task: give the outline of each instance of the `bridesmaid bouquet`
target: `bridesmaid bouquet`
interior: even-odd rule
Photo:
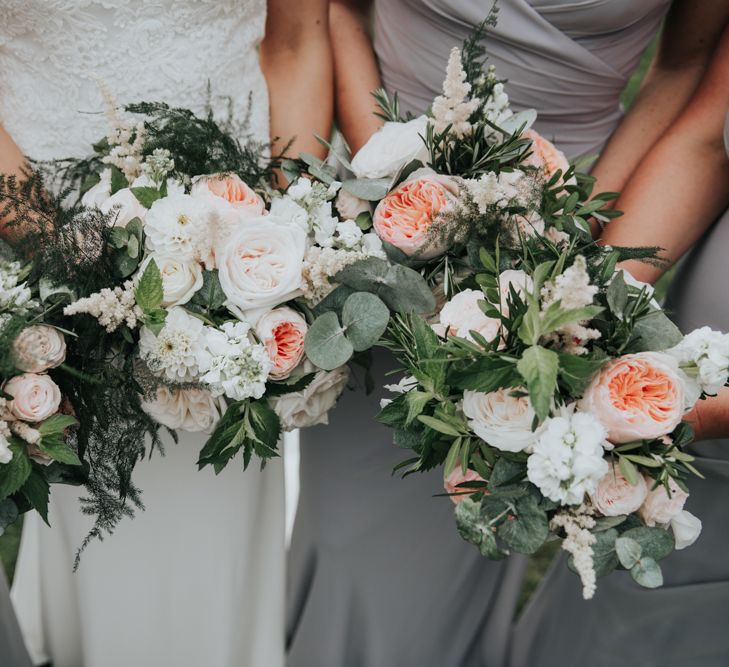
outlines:
[[[663,583],[659,562],[675,549],[689,546],[699,535],[701,522],[684,510],[687,476],[698,473],[684,449],[693,437],[682,417],[697,401],[726,384],[729,373],[729,337],[703,328],[683,337],[652,298],[652,290],[615,267],[626,258],[651,259],[657,250],[600,247],[591,238],[587,217],[605,222],[620,213],[606,208],[615,193],[592,196],[592,178],[575,170],[552,144],[530,129],[535,113],[512,114],[503,85],[484,65],[479,33],[451,54],[443,90],[426,117],[401,119],[396,101],[377,93],[387,123],[349,163],[357,178],[342,187],[376,205],[365,208],[358,221],[372,224],[390,257],[421,272],[437,295],[438,307],[428,318],[395,315],[382,343],[394,352],[406,376],[390,388],[397,396],[383,407],[379,420],[393,428],[395,444],[415,455],[399,466],[407,474],[443,466],[446,490],[456,504],[456,522],[461,535],[492,559],[512,552],[535,553],[547,540],[560,539],[582,581],[584,598],[593,597],[597,577],[623,567],[643,586],[656,587]]]
[[[82,463],[67,440],[67,429],[77,425],[76,418],[62,413],[62,393],[53,376],[66,359],[66,345],[64,334],[54,327],[36,323],[42,321],[46,309],[37,288],[26,281],[29,271],[16,262],[0,259],[0,533],[17,519],[19,513],[34,508],[47,522],[49,483],[60,475],[66,466],[78,467]]]

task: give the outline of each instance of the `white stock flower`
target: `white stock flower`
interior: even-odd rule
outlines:
[[[575,412],[570,415],[568,410],[564,410],[562,415],[546,419],[544,430],[528,460],[527,467],[529,480],[539,488],[545,497],[564,505],[577,505],[582,503],[586,494],[595,492],[599,482],[608,471],[608,464],[604,458],[603,443],[607,436],[606,430],[594,416],[585,412]]]
[[[352,170],[358,178],[378,179],[394,176],[405,166],[414,160],[419,160],[425,164],[429,157],[427,148],[423,139],[426,134],[428,118],[423,115],[407,122],[386,122],[368,141],[357,153],[351,161]]]
[[[355,249],[360,245],[363,236],[363,232],[353,220],[347,220],[337,224],[334,240],[337,245],[346,249]]]
[[[253,219],[235,231],[222,249],[217,250],[220,283],[229,304],[243,312],[261,310],[281,304],[301,294],[302,282],[302,271],[307,242],[306,235],[299,227],[286,223],[272,214],[258,219]]]
[[[684,374],[687,386],[687,409],[693,406],[702,392],[708,395],[716,395],[722,387],[726,384],[729,377],[729,335],[713,330],[709,327],[705,326],[691,332],[676,346],[666,352],[675,358]]]
[[[201,261],[209,255],[210,237],[210,219],[211,213],[202,199],[182,194],[165,197],[155,201],[147,213],[145,219],[146,244],[149,251],[164,255],[170,255],[186,261],[193,260]]]
[[[531,451],[544,428],[543,424],[534,432],[531,427],[536,416],[528,396],[512,396],[515,389],[502,389],[487,393],[466,390],[463,397],[462,410],[468,420],[469,427],[478,437],[499,450],[512,452]]]
[[[460,138],[471,132],[473,128],[469,120],[471,116],[478,108],[480,104],[480,100],[476,98],[470,100],[469,95],[471,89],[462,62],[460,49],[454,47],[450,53],[446,71],[446,77],[443,83],[443,94],[436,97],[432,106],[433,124],[436,133],[442,133],[450,126],[449,132]]]
[[[209,387],[214,396],[224,395],[236,401],[252,398],[261,398],[265,392],[266,381],[273,366],[272,362],[264,345],[252,342],[250,336],[250,325],[245,322],[226,322],[218,329],[206,327],[205,342],[209,355],[201,366],[201,381]]]
[[[168,312],[164,326],[157,336],[147,327],[141,327],[139,347],[140,355],[154,373],[161,375],[174,382],[187,382],[197,379],[201,366],[207,362],[207,355],[204,337],[204,326],[202,321],[190,315],[182,307],[173,307]]]
[[[284,431],[291,431],[298,428],[305,428],[319,424],[328,424],[328,412],[335,404],[345,387],[349,377],[349,369],[345,366],[330,371],[318,370],[308,360],[303,365],[301,374],[316,373],[309,385],[302,391],[283,395],[272,400],[272,407],[281,420],[281,426]]]
[[[161,385],[157,390],[155,396],[150,399],[142,399],[141,408],[157,422],[174,430],[178,429],[189,432],[211,432],[220,417],[220,407],[208,390],[191,388],[193,389],[170,388]]]
[[[672,518],[670,524],[675,540],[675,546],[676,550],[680,550],[689,547],[697,540],[701,533],[702,529],[702,523],[700,519],[686,510],[682,510]]]
[[[137,275],[141,277],[149,264],[154,259],[162,278],[164,296],[162,306],[166,308],[187,303],[192,297],[203,285],[203,275],[201,265],[194,261],[183,261],[173,256],[155,254],[147,257],[138,269]]]

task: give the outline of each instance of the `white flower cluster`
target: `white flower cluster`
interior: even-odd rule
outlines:
[[[597,540],[591,530],[595,525],[595,520],[592,515],[592,509],[585,504],[577,508],[565,509],[554,515],[550,522],[550,530],[556,532],[563,528],[566,536],[562,543],[562,549],[566,551],[572,555],[574,567],[581,580],[583,588],[583,599],[590,600],[596,592],[596,576],[593,557],[593,546]]]
[[[533,175],[519,170],[508,172],[502,172],[498,174],[494,172],[485,173],[477,179],[464,179],[463,185],[477,207],[480,214],[484,215],[495,212],[499,212],[510,207],[531,208],[536,202],[539,190],[538,182]]]
[[[557,302],[565,309],[576,309],[591,305],[598,291],[598,287],[591,284],[585,259],[581,256],[577,256],[572,265],[542,288],[542,312]],[[600,338],[600,332],[586,326],[586,322],[571,322],[548,336],[563,352],[579,355],[589,352],[585,346],[589,341]]]
[[[701,394],[714,395],[726,384],[729,377],[729,335],[713,330],[706,326],[695,330],[685,336],[679,344],[668,351],[678,362],[681,370],[685,376],[687,388],[687,405],[692,406]]]
[[[154,184],[161,184],[166,179],[167,175],[174,170],[175,166],[174,160],[171,157],[170,151],[166,149],[156,148],[151,155],[147,156],[141,167],[142,174],[151,180]]]
[[[143,160],[142,153],[145,137],[145,130],[143,121],[136,122],[121,117],[118,111],[118,105],[111,92],[105,84],[98,82],[106,107],[106,113],[110,129],[106,137],[111,149],[109,154],[103,158],[103,163],[118,167],[130,183],[140,172]]]
[[[313,246],[307,250],[302,269],[302,290],[303,296],[310,305],[315,305],[336,288],[336,284],[329,280],[345,267],[367,257],[366,253]]]
[[[31,291],[26,283],[19,283],[21,271],[21,265],[17,262],[12,262],[0,260],[0,312],[7,311],[24,311],[34,305],[31,300]]]
[[[575,412],[572,407],[563,409],[560,415],[547,419],[543,426],[543,430],[527,462],[527,475],[529,480],[538,487],[544,496],[563,505],[577,505],[582,503],[586,493],[593,493],[608,470],[608,465],[604,458],[604,443],[607,437],[607,431],[595,416],[586,412]]]
[[[109,332],[115,331],[123,324],[132,329],[136,328],[142,320],[143,312],[136,303],[135,294],[135,286],[133,281],[127,280],[121,287],[105,288],[99,292],[78,300],[64,307],[64,314],[69,316],[84,313],[88,314],[97,319],[102,326]]]
[[[450,125],[450,132],[459,139],[471,132],[473,128],[470,119],[474,112],[478,109],[481,102],[478,98],[469,99],[471,84],[467,82],[467,77],[462,65],[461,52],[458,48],[453,48],[450,53],[446,71],[446,77],[443,83],[443,94],[436,97],[432,106],[433,122],[435,133],[443,133]]]
[[[9,424],[4,418],[0,418],[0,464],[7,464],[12,460],[13,454],[10,446],[9,439],[11,435]],[[0,397],[0,417],[4,417],[6,403],[6,399]]]
[[[243,400],[249,398],[261,398],[265,391],[266,382],[273,365],[264,346],[250,340],[250,325],[244,322],[226,322],[218,330],[206,326],[205,341],[208,354],[201,368],[200,380],[208,386],[214,397],[224,395],[234,400]]]

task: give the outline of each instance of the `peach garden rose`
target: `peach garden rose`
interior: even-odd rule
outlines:
[[[201,177],[195,180],[191,190],[191,196],[199,196],[210,195],[221,198],[229,203],[236,209],[253,217],[263,215],[265,211],[265,205],[262,198],[237,175],[232,174],[217,174]]]
[[[459,464],[444,481],[444,487],[447,493],[456,495],[451,495],[450,497],[453,503],[457,504],[469,497],[469,493],[475,493],[480,489],[469,487],[459,488],[459,485],[468,482],[484,482],[484,489],[487,482],[474,470],[468,469],[464,475]]]
[[[373,218],[374,231],[385,242],[397,248],[407,255],[425,259],[434,258],[447,250],[447,238],[434,227],[439,215],[448,210],[454,202],[458,191],[456,183],[450,178],[438,175],[430,169],[419,169],[381,201],[376,208]]]
[[[658,352],[644,352],[620,357],[605,364],[588,387],[580,403],[580,409],[591,413],[598,418],[608,432],[608,439],[614,443],[624,443],[641,439],[655,439],[672,432],[681,421],[683,415],[684,397],[684,385],[674,358],[669,355]]]
[[[300,363],[304,355],[305,338],[308,327],[305,320],[298,312],[288,307],[282,307],[270,311],[262,316],[256,324],[256,332],[265,347],[274,366],[268,375],[272,378],[278,380],[287,378]]]
[[[632,485],[621,473],[617,465],[611,464],[609,471],[599,482],[595,491],[589,495],[594,508],[604,516],[617,516],[631,514],[639,509],[648,495],[648,487],[645,480],[641,477],[637,485]]]
[[[570,166],[565,155],[553,144],[538,133],[532,129],[528,129],[522,135],[522,137],[532,140],[531,153],[523,163],[537,168],[541,170],[547,180],[551,179],[559,169],[564,174]]]

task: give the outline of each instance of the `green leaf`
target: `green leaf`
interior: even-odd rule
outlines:
[[[622,475],[632,486],[636,486],[642,479],[638,470],[634,464],[624,456],[619,456],[619,468]]]
[[[19,444],[11,441],[10,448],[13,455],[12,459],[6,464],[0,465],[0,498],[4,498],[11,495],[20,489],[31,474],[31,463],[26,450],[25,446]]]
[[[619,319],[623,319],[623,315],[628,301],[628,288],[622,272],[616,272],[608,287],[606,294],[608,305],[612,313]]]
[[[430,416],[424,415],[419,415],[418,420],[434,431],[447,435],[455,437],[459,437],[463,434],[458,431],[455,427],[445,422]]]
[[[158,308],[146,314],[144,324],[149,329],[157,336],[164,327],[168,313],[165,309]]]
[[[536,345],[543,334],[542,329],[542,322],[539,305],[537,301],[533,300],[528,307],[518,331],[519,338],[527,345]]]
[[[407,394],[402,394],[396,397],[381,409],[376,418],[378,422],[393,428],[406,425],[409,412],[409,407],[407,403]]]
[[[287,159],[282,161],[281,166],[281,170],[285,177],[288,182],[292,182],[296,181],[299,177],[301,173],[298,163],[295,160]]]
[[[130,258],[135,259],[139,259],[140,253],[140,245],[137,237],[132,235],[129,238],[126,248],[127,254]]]
[[[657,562],[649,557],[643,558],[632,567],[630,571],[632,577],[639,585],[650,589],[657,588],[663,585],[663,577],[661,569]]]
[[[579,322],[593,319],[603,311],[603,308],[598,306],[588,306],[580,308],[568,309],[564,309],[559,302],[550,306],[542,316],[541,331],[542,336],[552,332],[574,322]]]
[[[503,457],[499,457],[494,465],[489,480],[489,488],[493,490],[498,487],[519,482],[526,477],[526,467],[524,463],[509,460]]]
[[[138,305],[146,314],[160,308],[164,296],[163,287],[163,283],[160,271],[154,259],[151,259],[144,271],[135,291],[135,298]]]
[[[528,389],[532,405],[539,419],[543,420],[548,416],[552,405],[553,396],[557,386],[557,377],[559,365],[559,357],[556,352],[539,346],[532,346],[526,350],[517,364],[517,369],[524,379]]]
[[[368,211],[363,211],[357,215],[355,221],[358,227],[364,232],[366,232],[372,228],[373,223],[372,214]]]
[[[661,468],[663,464],[659,462],[652,458],[645,456],[641,455],[629,454],[625,454],[624,457],[628,459],[634,463],[648,467],[655,468]]]
[[[18,519],[19,513],[16,503],[11,498],[4,498],[0,503],[0,536],[3,534],[4,530]]]
[[[649,557],[657,561],[661,560],[671,554],[675,548],[675,541],[671,532],[660,527],[647,527],[643,526],[630,529],[621,534],[625,538],[630,538],[640,544],[642,551],[642,557]]]
[[[116,226],[112,228],[109,233],[109,244],[118,249],[126,247],[130,237],[129,232],[123,227]]]
[[[433,394],[429,392],[424,392],[413,389],[405,393],[406,401],[408,408],[408,412],[406,420],[406,425],[410,425],[423,411],[428,402],[433,399]]]
[[[67,465],[80,466],[81,462],[77,455],[65,441],[57,434],[43,437],[37,445],[39,450],[54,460]]]
[[[363,179],[351,179],[347,180],[342,183],[342,189],[357,197],[366,201],[379,201],[385,197],[389,193],[391,185],[391,179],[387,178],[375,179]]]
[[[120,190],[128,187],[128,182],[126,178],[117,166],[111,166],[111,195],[113,195]]]
[[[559,378],[568,389],[573,397],[578,397],[582,395],[594,376],[599,370],[605,362],[607,358],[598,358],[559,353]]]
[[[599,210],[604,207],[606,202],[600,199],[596,199],[586,203],[575,211],[575,215],[582,216],[589,215]]]
[[[684,338],[677,326],[670,320],[662,310],[655,310],[637,320],[633,329],[633,339],[636,351],[662,351],[675,346]]]
[[[483,266],[492,274],[498,274],[498,268],[494,259],[492,256],[485,248],[481,247],[479,250],[479,258]]]
[[[450,475],[456,468],[459,462],[461,455],[462,438],[458,437],[452,444],[445,459],[443,472],[444,478],[448,478]]]
[[[209,311],[214,311],[222,308],[227,298],[220,283],[218,271],[203,271],[203,285],[193,296],[191,302],[201,306]]]
[[[435,299],[425,279],[416,270],[379,258],[371,257],[351,264],[335,275],[334,281],[358,291],[372,293],[380,297],[391,310],[402,313],[431,313],[435,308]]]
[[[615,543],[618,536],[618,531],[613,528],[595,534],[596,541],[593,547],[593,561],[595,572],[597,577],[605,576],[616,569],[619,563],[615,547]]]
[[[44,436],[63,433],[68,428],[77,425],[78,421],[75,417],[61,414],[57,414],[45,420],[38,428],[39,432]]]
[[[596,533],[608,530],[622,524],[626,521],[627,517],[625,514],[620,516],[600,517],[595,520],[595,527],[592,532]]]
[[[515,361],[506,359],[489,357],[481,357],[474,362],[470,362],[462,367],[452,370],[448,377],[448,382],[459,389],[476,391],[488,393],[503,387],[515,386],[520,382],[520,378]]]
[[[34,466],[31,473],[20,490],[21,493],[35,510],[36,510],[46,524],[48,524],[48,507],[50,491],[49,485],[43,473],[39,471],[38,466]]]
[[[532,495],[527,495],[516,500],[515,507],[515,513],[498,526],[498,534],[511,548],[519,553],[533,554],[543,545],[549,534],[548,518],[546,512],[539,507],[537,499]]]
[[[642,554],[642,549],[639,543],[628,537],[618,537],[615,542],[615,549],[619,560],[622,566],[629,570],[638,562]]]
[[[298,378],[291,378],[282,382],[269,382],[266,387],[266,398],[270,398],[303,391],[307,388],[317,374],[313,373],[308,373]]]
[[[328,311],[316,319],[308,330],[305,340],[305,351],[307,356],[314,365],[326,370],[332,370],[346,363],[351,358],[354,351],[353,345],[345,336],[336,313]]]
[[[257,455],[264,460],[271,457],[278,456],[277,447],[281,432],[281,426],[279,417],[266,401],[255,401],[250,404],[250,422],[253,430],[254,450]]]
[[[342,321],[346,336],[355,351],[364,351],[375,345],[384,333],[389,322],[390,312],[384,302],[376,295],[365,292],[356,292],[349,297],[344,304],[342,312]]]
[[[131,191],[142,206],[148,209],[152,206],[153,203],[162,197],[161,191],[154,187],[132,187]]]
[[[491,526],[481,515],[478,503],[470,498],[466,497],[457,504],[455,510],[456,523],[459,533],[464,540],[478,547],[482,555],[492,559],[500,559],[506,555],[499,550]]]

